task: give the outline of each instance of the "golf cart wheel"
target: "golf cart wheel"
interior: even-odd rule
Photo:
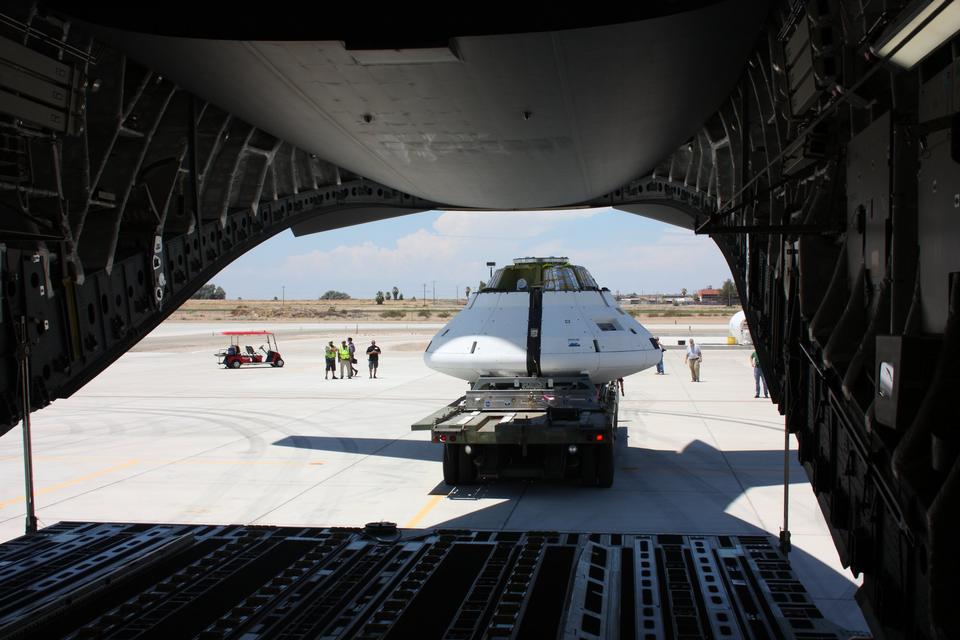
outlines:
[[[602,488],[608,488],[612,486],[614,474],[614,465],[613,444],[597,445],[597,458],[596,465],[597,485]]]
[[[239,360],[234,360],[229,364],[230,368],[237,369],[239,369],[241,365],[241,361]]]
[[[275,360],[274,366],[281,368],[284,366],[284,360],[281,358],[279,358]]]
[[[443,444],[443,473],[445,485],[454,486],[459,482],[459,453],[456,445],[448,444]]]

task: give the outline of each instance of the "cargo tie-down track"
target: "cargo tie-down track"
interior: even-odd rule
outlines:
[[[392,638],[508,639],[573,638],[814,638],[821,640],[846,637],[823,619],[772,539],[763,536],[628,535],[546,532],[503,532],[454,530],[412,531],[374,523],[362,529],[62,523],[0,547],[0,632],[4,637],[135,638]]]

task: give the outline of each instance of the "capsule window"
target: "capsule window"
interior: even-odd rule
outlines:
[[[573,266],[580,288],[584,290],[598,290],[599,287],[587,269],[581,266]]]
[[[596,320],[595,323],[601,331],[618,331],[623,329],[618,322],[614,319],[604,319],[602,320]]]
[[[475,351],[477,346],[477,341],[474,341],[472,344],[470,352],[472,355]]]
[[[544,270],[543,281],[544,291],[578,291],[580,290],[574,269],[570,267],[549,267]]]

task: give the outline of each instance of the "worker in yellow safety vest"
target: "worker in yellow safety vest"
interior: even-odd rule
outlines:
[[[338,350],[335,346],[333,341],[330,341],[324,350],[325,360],[325,379],[329,379],[329,376],[332,372],[333,379],[337,379],[336,372],[336,359],[338,354]]]
[[[351,355],[346,341],[342,341],[341,346],[338,351],[338,354],[340,366],[341,379],[346,378],[352,378],[352,370]]]

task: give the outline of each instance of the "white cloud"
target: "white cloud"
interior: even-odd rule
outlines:
[[[429,226],[397,238],[391,246],[372,242],[339,245],[329,250],[317,250],[285,257],[270,278],[283,279],[291,290],[316,289],[318,294],[327,289],[347,290],[355,295],[365,295],[395,284],[409,296],[422,296],[423,282],[428,282],[428,295],[432,293],[433,280],[438,282],[438,296],[450,297],[467,285],[473,286],[488,273],[486,260],[505,261],[517,256],[540,255],[546,248],[528,246],[531,239],[554,230],[563,225],[594,216],[602,210],[581,211],[507,212],[445,211]],[[266,275],[261,272],[248,274],[253,277]]]
[[[511,239],[536,237],[555,227],[560,223],[577,221],[592,217],[608,209],[587,209],[568,211],[519,211],[497,212],[459,211],[446,211],[439,216],[433,225],[434,230],[441,235],[466,238],[470,237],[481,238],[506,238]]]
[[[435,279],[438,297],[448,298],[487,277],[486,260],[495,260],[502,266],[513,258],[525,256],[562,255],[589,268],[601,285],[620,291],[677,291],[684,287],[690,290],[712,284],[718,287],[730,274],[720,253],[712,241],[676,227],[640,224],[628,218],[584,222],[607,210],[533,212],[442,212],[432,223],[395,239],[338,244],[332,248],[269,258],[267,244],[256,261],[238,261],[217,277],[231,296],[268,297],[279,294],[283,283],[288,297],[315,297],[332,288],[360,297],[372,297],[377,290],[397,286],[408,296],[422,296],[425,281],[429,296]],[[383,233],[370,235],[384,238]]]
[[[326,251],[316,250],[306,254],[288,256],[283,263],[283,271],[330,271],[348,269],[353,271],[362,270],[365,275],[382,274],[391,274],[410,265],[417,265],[428,260],[434,262],[446,262],[456,258],[460,247],[463,243],[462,239],[442,237],[423,229],[397,239],[394,248],[379,246],[370,241],[355,245],[341,245]]]
[[[594,248],[579,253],[580,257],[601,284],[608,282],[610,288],[625,291],[646,291],[675,292],[683,288],[690,290],[702,288],[710,284],[718,286],[731,275],[721,253],[713,241],[705,237],[696,236],[690,231],[672,230],[662,234],[655,243],[634,244],[612,251]]]

